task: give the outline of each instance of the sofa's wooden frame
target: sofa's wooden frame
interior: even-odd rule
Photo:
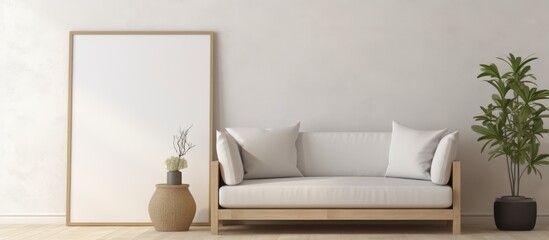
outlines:
[[[450,184],[453,190],[453,203],[452,207],[444,209],[348,209],[344,208],[340,209],[234,209],[220,208],[218,196],[220,184],[220,178],[219,165],[218,161],[212,161],[210,168],[210,212],[211,234],[219,234],[219,229],[222,224],[223,220],[446,220],[452,223],[453,234],[461,234],[461,166],[459,161],[453,161],[452,176]]]

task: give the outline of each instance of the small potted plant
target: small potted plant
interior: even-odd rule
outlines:
[[[540,153],[540,138],[549,131],[543,127],[543,118],[549,117],[546,113],[547,108],[540,102],[549,98],[549,91],[537,88],[535,82],[536,78],[530,71],[532,67],[528,64],[538,58],[533,57],[521,58],[510,54],[506,59],[498,58],[510,66],[510,71],[502,73],[495,64],[481,64],[481,74],[476,78],[482,78],[497,90],[492,96],[493,102],[481,108],[483,114],[473,117],[481,125],[473,125],[472,130],[482,136],[477,140],[485,142],[480,152],[489,151],[488,160],[501,159],[506,163],[508,180],[510,185],[511,195],[497,198],[494,203],[494,216],[497,228],[501,230],[531,230],[535,226],[537,214],[537,207],[535,199],[526,197],[520,195],[521,178],[525,174],[535,174],[541,177],[541,173],[538,169],[539,166],[549,164],[547,159],[549,155]]]
[[[192,195],[189,189],[189,184],[182,184],[181,175],[180,170],[187,167],[187,162],[184,156],[194,145],[186,140],[191,126],[182,132],[181,128],[178,135],[174,135],[173,140],[173,146],[178,156],[171,156],[165,161],[168,172],[167,175],[167,184],[157,184],[156,189],[149,203],[149,214],[152,223],[156,231],[188,231],[196,212],[196,204]]]
[[[173,136],[173,146],[178,156],[172,156],[166,159],[165,162],[168,171],[167,176],[167,185],[180,185],[182,182],[181,172],[179,170],[183,169],[187,167],[187,161],[184,157],[187,152],[192,148],[196,146],[192,144],[192,143],[188,141],[187,137],[190,129],[192,125],[185,130],[179,130],[179,134]]]

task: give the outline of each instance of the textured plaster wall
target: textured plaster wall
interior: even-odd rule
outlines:
[[[536,54],[540,59],[533,66],[542,87],[549,87],[549,17],[546,13],[549,2],[540,0],[515,1],[441,0],[377,0],[373,1],[351,0],[336,1],[320,0],[196,0],[95,0],[2,0],[0,4],[0,216],[9,221],[35,221],[35,216],[60,220],[65,211],[68,44],[68,32],[72,30],[207,30],[216,32],[215,127],[238,126],[277,127],[301,121],[302,131],[390,131],[392,119],[419,128],[431,129],[447,127],[461,132],[458,158],[463,161],[463,213],[468,216],[491,214],[493,198],[509,193],[503,162],[486,163],[475,135],[469,130],[479,106],[488,103],[492,89],[475,78],[478,73],[478,64],[495,61],[495,57],[511,52],[522,55]],[[524,180],[523,194],[537,198],[539,213],[549,215],[549,182],[531,177]],[[549,143],[545,141],[542,149],[549,153]]]

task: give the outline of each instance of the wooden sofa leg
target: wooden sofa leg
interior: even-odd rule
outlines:
[[[453,224],[452,228],[453,232],[454,235],[458,235],[461,234],[461,219],[459,218],[453,220]]]
[[[219,222],[214,220],[212,220],[210,224],[211,232],[212,235],[218,235],[219,233]]]

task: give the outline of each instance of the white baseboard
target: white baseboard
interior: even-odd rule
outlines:
[[[485,224],[495,224],[494,219],[492,214],[471,214],[465,213],[463,214],[462,215],[462,224],[466,225]],[[549,224],[549,214],[538,214],[536,222],[536,224]]]
[[[0,214],[0,224],[65,224],[65,214]],[[493,215],[491,214],[472,214],[466,213],[462,215],[462,222],[464,225],[487,224],[494,224]],[[537,224],[549,224],[549,214],[538,214]],[[265,220],[260,222],[265,223]],[[275,223],[274,221],[269,224]]]
[[[65,224],[65,214],[0,214],[0,224]]]

